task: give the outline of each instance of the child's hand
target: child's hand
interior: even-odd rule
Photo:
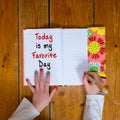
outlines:
[[[96,85],[90,81],[87,77],[87,74],[91,75],[92,77],[93,75],[93,78],[99,81],[99,78],[98,73],[94,72],[90,72],[88,73],[84,73],[83,77],[83,81],[86,93],[89,95],[95,95],[99,93],[100,91],[100,89],[96,86],[98,85]]]
[[[26,81],[29,87],[33,94],[32,102],[33,104],[40,113],[47,105],[48,105],[51,100],[53,96],[56,91],[56,87],[55,89],[54,87],[50,94],[49,93],[50,77],[50,72],[47,72],[46,77],[44,82],[44,73],[43,69],[40,69],[40,76],[39,78],[38,73],[39,72],[35,71],[35,86],[36,87],[32,86],[31,82],[27,79]]]

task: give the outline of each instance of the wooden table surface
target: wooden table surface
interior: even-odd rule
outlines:
[[[0,120],[6,120],[13,112],[21,101],[23,97],[31,98],[31,92],[27,87],[23,87],[22,80],[22,51],[21,53],[22,47],[22,30],[26,28],[52,28],[56,27],[65,28],[81,28],[91,26],[106,26],[106,48],[107,70],[107,83],[109,87],[109,93],[105,97],[105,102],[103,114],[103,120],[120,120],[120,0],[0,0]],[[43,111],[39,117],[34,120],[82,120],[84,107],[85,103],[85,92],[83,86],[70,86],[68,87],[60,87],[53,99],[50,105]]]

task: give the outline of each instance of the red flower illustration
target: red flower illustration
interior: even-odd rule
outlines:
[[[102,60],[101,64],[100,69],[102,72],[106,72],[106,60]]]
[[[92,59],[99,59],[101,55],[103,55],[105,53],[105,49],[104,42],[103,38],[94,36],[90,36],[88,39],[88,56]]]

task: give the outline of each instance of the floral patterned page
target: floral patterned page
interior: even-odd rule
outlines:
[[[106,78],[106,63],[105,50],[105,28],[103,27],[91,27],[89,28],[88,29],[88,67],[89,65],[88,71],[94,72],[98,72],[99,76]],[[106,79],[104,81],[105,85],[106,83]]]

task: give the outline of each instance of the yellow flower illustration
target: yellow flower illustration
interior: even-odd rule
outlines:
[[[97,54],[100,50],[100,44],[98,42],[94,41],[92,43],[91,41],[88,45],[88,51],[92,54]]]
[[[88,39],[88,54],[89,58],[94,59],[99,59],[101,55],[103,55],[105,52],[104,40],[102,38],[98,38],[95,36],[90,36]]]
[[[105,28],[103,27],[91,27],[89,28],[92,32],[96,32],[99,36],[100,34],[100,36],[105,35]]]

